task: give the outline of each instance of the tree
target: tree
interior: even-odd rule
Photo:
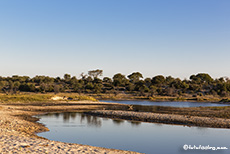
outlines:
[[[151,84],[152,86],[151,78],[146,78],[145,80],[144,78],[145,85],[150,88]]]
[[[95,82],[94,87],[94,93],[100,93],[102,90],[102,84],[96,84]]]
[[[55,79],[47,76],[35,76],[34,79],[33,77],[31,81],[34,82],[38,83],[36,84],[47,83],[52,83],[56,80]]]
[[[131,92],[135,90],[135,84],[130,82],[128,83],[130,84],[126,85],[126,89]]]
[[[87,76],[86,73],[85,75],[83,71],[80,75],[81,79],[84,80],[85,80]]]
[[[92,77],[93,78],[98,78],[98,77],[103,75],[103,70],[96,69],[98,70],[94,70],[88,71],[88,75]]]
[[[64,74],[64,79],[65,81],[69,81],[71,79],[71,75],[69,74]]]
[[[88,76],[85,80],[86,83],[91,82],[93,81],[92,77]]]
[[[60,83],[61,82],[61,78],[60,77],[56,77],[54,80],[55,83]]]
[[[19,87],[20,92],[21,91],[30,92],[35,92],[36,88],[35,89],[35,84],[33,83],[23,83],[25,84],[21,84]]]
[[[149,88],[146,86],[144,81],[141,80],[139,81],[135,84],[136,86],[135,85],[135,90],[138,91],[141,96],[143,96],[145,92],[149,92]]]
[[[144,96],[146,92],[149,92],[150,90],[146,85],[142,85],[144,86],[139,87],[139,94],[142,96]]]
[[[54,93],[56,94],[60,92],[60,86],[56,84],[54,86]]]
[[[175,88],[173,88],[169,87],[171,88],[166,88],[165,90],[165,94],[168,96],[174,96],[175,94]]]
[[[160,75],[158,75],[152,78],[152,83],[155,85],[159,85],[164,83],[165,81],[165,80],[164,76]]]
[[[11,95],[13,93],[14,85],[13,81],[11,79],[9,82],[9,87],[8,91]]]
[[[30,78],[31,77],[25,76],[23,76],[13,75],[11,79],[13,82],[17,81],[21,83],[24,82],[29,82]]]
[[[171,83],[171,87],[178,89],[180,89],[182,86],[182,81],[178,78],[177,78]],[[186,85],[185,84],[185,86],[186,86]]]
[[[42,83],[39,88],[39,92],[46,93],[47,85],[48,84]]]
[[[78,81],[76,77],[74,75],[70,80],[70,84],[73,85],[77,83]]]
[[[93,81],[93,83],[100,84],[102,83],[102,80],[96,77],[95,77]]]
[[[18,90],[20,86],[20,82],[18,81],[17,81],[13,83],[13,90],[15,94]]]
[[[6,87],[8,83],[7,81],[1,80],[0,83],[0,91],[6,92],[5,89],[6,91]]]
[[[113,82],[114,86],[125,86],[126,82],[127,84],[127,80],[124,74],[123,76],[121,73],[118,73],[114,75],[113,78]]]
[[[74,91],[79,93],[79,95],[82,91],[83,93],[84,87],[84,82],[79,82],[73,85]]]
[[[105,93],[107,90],[111,90],[113,87],[112,83],[112,79],[108,77],[104,77],[102,83],[103,81],[103,87],[105,88],[102,88]]]
[[[167,85],[170,85],[174,80],[174,78],[170,76],[167,76],[165,80]]]
[[[112,83],[112,79],[108,77],[104,77],[103,80],[104,83],[108,83],[111,84]]]
[[[206,82],[212,82],[213,80],[209,74],[204,73],[200,73],[195,76],[201,79],[201,81]]]
[[[204,73],[200,73],[196,75],[191,75],[190,77],[190,81],[191,79],[193,83],[199,83],[208,82],[208,83],[213,81],[213,80],[209,74]]]
[[[86,89],[92,90],[94,87],[93,83],[92,82],[88,82],[86,85]]]
[[[129,75],[128,76],[129,80],[130,78],[130,82],[135,83],[139,81],[141,77],[142,78],[143,78],[142,74],[138,72],[135,72],[133,73]]]

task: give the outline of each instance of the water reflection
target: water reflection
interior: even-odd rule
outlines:
[[[113,123],[116,125],[120,125],[125,122],[123,121],[125,120],[119,120],[113,119]]]
[[[131,125],[136,127],[141,125],[141,122],[137,122],[131,121],[131,123],[130,121]]]
[[[71,118],[72,119],[74,120],[77,115],[77,113],[65,113],[64,112],[63,117],[64,122],[68,122]]]
[[[63,123],[73,123],[74,120],[78,117],[80,117],[77,119],[80,119],[80,124],[87,124],[88,126],[101,127],[102,124],[101,119],[95,116],[92,116],[79,113],[73,112],[68,112],[64,113],[60,113],[48,114],[40,116],[38,117],[42,117],[45,118],[43,117],[50,118],[55,117],[55,118],[60,120],[62,118]],[[70,125],[66,126],[68,125],[62,125],[65,126],[69,127]],[[74,126],[73,124],[72,126]]]
[[[44,117],[53,117],[58,118],[56,119],[62,118],[63,122],[66,123],[73,123],[70,121],[74,121],[79,115],[80,123],[83,124],[87,124],[88,126],[101,127],[102,125],[102,118],[95,116],[73,112],[68,112],[64,113],[60,113],[48,114],[41,116]],[[113,123],[116,125],[120,125],[126,121],[124,120],[116,119],[112,119]],[[141,122],[131,121],[129,123],[134,126],[137,126],[141,124]],[[107,121],[110,119],[108,118],[103,118],[103,121]],[[70,127],[71,126],[70,125],[64,125],[62,126]],[[74,126],[75,125],[71,125],[72,126]]]
[[[99,127],[103,124],[101,124],[101,119],[99,119],[99,118],[95,116],[94,118],[94,116],[90,116],[82,114],[81,116],[81,120],[82,124],[86,119],[88,125],[92,126]]]
[[[197,127],[190,127],[174,125],[158,124],[138,122],[134,122],[123,120],[115,120],[82,114],[83,113],[59,113],[57,114],[51,114],[39,116],[41,117],[40,122],[46,125],[50,130],[50,132],[39,133],[39,137],[40,136],[47,138],[51,140],[55,140],[65,142],[84,144],[95,146],[128,150],[151,154],[152,153],[163,154],[168,153],[173,154],[206,153],[220,153],[227,154],[230,150],[218,151],[185,151],[182,149],[184,144],[192,145],[215,146],[224,146],[229,147],[230,137],[230,129],[217,129]]]
[[[59,117],[59,113],[54,113],[55,117],[58,118]]]
[[[155,106],[147,106],[137,105],[133,105],[133,111],[140,112],[152,112],[163,111],[170,108],[170,107]]]

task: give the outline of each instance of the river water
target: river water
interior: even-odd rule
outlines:
[[[137,105],[154,106],[161,106],[178,107],[200,107],[200,106],[204,107],[208,107],[223,106],[230,106],[230,104],[217,103],[205,102],[161,102],[145,101],[137,101],[139,100],[132,101],[134,100],[126,101],[118,101],[104,100],[100,100],[103,102],[110,102],[115,103],[128,104]]]
[[[230,152],[230,150],[184,150],[183,148],[184,144],[194,146],[224,147],[230,148],[230,129],[220,129],[197,127],[191,127],[175,125],[160,124],[154,123],[134,122],[123,120],[115,120],[93,116],[82,114],[84,113],[57,113],[55,114],[51,114],[36,116],[41,118],[39,122],[44,124],[51,130],[48,132],[39,133],[38,135],[46,138],[52,140],[72,143],[76,143],[89,145],[103,147],[134,151],[151,154],[194,154],[217,153],[226,154]]]

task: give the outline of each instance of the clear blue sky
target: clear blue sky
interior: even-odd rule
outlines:
[[[127,75],[135,71],[139,71],[146,77],[151,77],[160,74],[166,76],[170,75],[174,77],[187,78],[192,74],[203,72],[209,73],[213,77],[230,76],[230,0],[0,0],[0,76],[23,75],[28,75],[32,77],[36,75],[62,76],[66,73],[79,77],[79,73],[99,68],[104,71],[104,76],[112,77],[117,72]]]

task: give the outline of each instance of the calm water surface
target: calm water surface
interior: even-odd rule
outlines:
[[[213,103],[207,102],[161,102],[145,101],[136,101],[138,100],[132,101],[134,100],[126,101],[120,101],[104,100],[100,100],[103,102],[111,102],[125,104],[140,105],[157,106],[161,106],[178,107],[198,107],[200,106],[205,107],[224,106],[230,106],[230,104]]]
[[[51,130],[48,132],[40,133],[37,135],[53,140],[72,143],[85,144],[95,146],[141,152],[151,154],[191,154],[218,153],[225,154],[230,153],[230,150],[224,150],[214,151],[210,150],[206,151],[196,150],[183,150],[183,145],[186,144],[190,145],[219,146],[230,148],[230,129],[219,129],[195,127],[188,127],[173,125],[160,124],[137,122],[132,122],[124,120],[115,120],[86,115],[79,113],[58,113],[54,114],[36,116],[41,118],[39,122],[44,124]]]

